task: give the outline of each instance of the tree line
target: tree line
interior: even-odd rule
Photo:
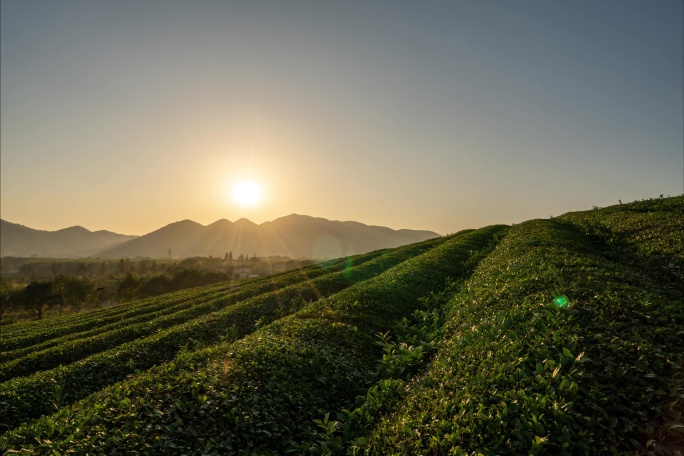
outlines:
[[[33,280],[24,285],[12,279],[0,279],[0,322],[11,314],[24,313],[35,319],[42,319],[49,311],[60,315],[67,311],[77,313],[86,308],[98,307],[123,301],[155,296],[182,289],[216,283],[233,279],[235,275],[231,272],[202,270],[194,269],[182,269],[172,274],[159,274],[146,276],[130,273],[105,286],[100,285],[97,280],[67,275],[59,275],[52,279],[41,279]]]
[[[78,313],[85,309],[96,308],[130,300],[151,297],[178,290],[237,279],[245,276],[238,271],[248,264],[251,275],[261,275],[283,270],[306,266],[313,263],[309,260],[294,260],[284,257],[259,258],[241,254],[234,261],[231,251],[223,257],[192,257],[177,261],[123,258],[98,262],[93,259],[87,261],[59,260],[38,260],[21,263],[12,258],[2,258],[4,263],[15,261],[13,276],[0,278],[0,324],[21,319],[41,319],[48,315],[60,315],[66,312]]]

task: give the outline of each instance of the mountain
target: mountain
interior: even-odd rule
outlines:
[[[241,254],[252,256],[272,256],[279,255],[297,258],[335,258],[414,243],[440,236],[432,231],[394,230],[386,227],[370,226],[357,222],[341,222],[301,215],[293,214],[258,225],[246,219],[240,219],[234,222],[222,219],[206,226],[187,220],[173,223],[153,232],[99,252],[98,256],[109,257],[167,257],[170,248],[172,257],[207,256],[222,256],[231,250],[236,258]]]
[[[44,231],[31,228],[4,220],[0,220],[0,255],[26,257],[34,256],[59,258],[60,257],[80,257],[91,256],[101,250],[113,247],[136,237],[103,230],[92,232],[80,226],[75,226],[55,231]]]

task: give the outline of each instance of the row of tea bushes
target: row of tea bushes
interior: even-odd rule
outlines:
[[[195,290],[196,294],[190,294],[184,299],[178,299],[175,295],[173,300],[169,297],[157,299],[158,308],[147,309],[143,312],[137,312],[132,315],[124,315],[110,322],[103,322],[99,325],[81,331],[71,332],[34,344],[6,351],[0,353],[0,363],[6,363],[32,353],[42,351],[66,342],[90,337],[126,326],[148,321],[186,309],[198,303],[209,301],[217,297],[223,296],[227,293],[220,288],[210,293],[206,293],[201,290]]]
[[[171,454],[281,452],[289,447],[289,441],[310,434],[312,420],[351,401],[372,381],[380,352],[375,343],[375,333],[388,328],[419,305],[419,298],[443,287],[446,281],[466,274],[474,266],[468,260],[506,229],[499,226],[454,236],[373,278],[361,281],[345,290],[310,304],[294,315],[278,319],[242,340],[203,352],[199,358],[190,355],[107,389],[60,411],[54,416],[42,418],[3,435],[0,448],[46,453],[56,451],[95,451],[108,454],[166,453]]]
[[[276,287],[297,283],[303,280],[312,279],[331,272],[336,272],[353,265],[357,265],[384,254],[383,250],[372,252],[347,258],[345,262],[330,262],[321,266],[315,265],[304,268],[241,281],[234,281],[182,290],[165,295],[161,300],[155,297],[132,301],[80,314],[71,314],[42,320],[19,323],[3,328],[3,338],[0,342],[0,349],[7,350],[34,345],[42,341],[67,334],[104,326],[111,323],[158,310],[169,304],[172,296],[175,302],[182,302],[189,298],[193,298],[212,293],[224,293],[241,289],[246,286],[253,288],[259,286],[262,292],[271,291]]]
[[[188,289],[168,294],[162,298],[156,297],[119,304],[113,306],[77,314],[70,314],[47,319],[28,322],[22,322],[3,327],[3,337],[0,341],[0,351],[5,352],[25,348],[30,348],[53,339],[102,327],[122,319],[134,318],[140,315],[184,302],[202,295],[212,294],[223,287],[215,285],[211,285],[197,289]]]
[[[21,344],[21,348],[0,352],[0,381],[29,372],[32,366],[36,366],[35,371],[78,360],[77,358],[63,359],[54,352],[78,352],[82,350],[61,349],[47,350],[64,342],[81,340],[77,343],[92,344],[91,354],[97,352],[97,341],[112,339],[112,344],[125,342],[126,335],[103,334],[117,330],[131,333],[127,340],[143,336],[146,326],[150,331],[181,321],[182,316],[178,315],[158,321],[156,319],[182,311],[190,317],[217,310],[224,306],[246,298],[342,270],[346,270],[382,255],[384,251],[378,251],[349,258],[344,262],[340,262],[322,267],[310,267],[306,269],[243,282],[209,286],[186,290],[159,297],[128,303],[126,313],[112,307],[108,312],[95,312],[78,319],[78,326],[70,318],[56,326],[50,319],[42,326],[34,325],[33,334],[24,334],[23,338],[5,341],[5,346]],[[137,327],[144,332],[138,334],[132,326],[139,323],[150,323]],[[11,361],[28,355],[28,359],[13,363]],[[29,366],[18,369],[15,363]],[[38,339],[46,340],[41,343],[35,343]],[[102,336],[93,339],[97,334]]]
[[[161,301],[155,297],[125,302],[117,305],[78,314],[72,314],[36,321],[22,322],[3,328],[4,337],[0,342],[0,349],[6,350],[26,346],[30,346],[45,340],[71,333],[99,327],[109,323],[161,309],[173,296],[176,302],[181,302],[190,297],[198,297],[207,293],[236,291],[245,286],[255,287],[260,285],[263,291],[272,291],[271,287],[275,284],[281,286],[298,282],[343,269],[347,265],[338,263],[331,263],[321,267],[315,265],[304,268],[261,277],[210,285],[172,292],[164,296]],[[383,254],[381,250],[348,258],[347,263],[359,264]]]
[[[334,294],[355,283],[369,279],[389,268],[444,242],[444,237],[387,251],[371,260],[309,280],[267,293],[262,293],[221,310],[166,329],[145,338],[131,341],[73,363],[5,382],[0,385],[0,429],[10,429],[29,419],[54,412],[56,407],[69,404],[139,371],[144,371],[155,365],[171,360],[184,347],[189,350],[199,346],[205,346],[228,338],[241,337],[253,331],[260,326],[297,311],[309,301]]]
[[[649,207],[643,203],[610,209],[604,221],[619,220],[619,226],[604,225],[605,230],[588,232],[587,220],[601,218],[601,211],[573,214],[548,221],[532,221],[513,227],[494,253],[484,260],[460,293],[451,302],[452,313],[445,329],[446,336],[430,369],[391,398],[397,408],[380,419],[364,449],[371,454],[403,453],[408,454],[675,454],[684,450],[683,389],[682,368],[684,360],[684,290],[659,272],[682,264],[681,235],[684,230],[684,217],[672,217],[670,210],[659,211],[657,202]],[[646,274],[638,251],[647,250],[645,261],[656,273]],[[669,202],[682,210],[682,199]],[[619,249],[618,239],[630,239]]]

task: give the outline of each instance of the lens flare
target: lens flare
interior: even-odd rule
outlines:
[[[346,261],[344,266],[343,275],[345,279],[350,280],[352,277],[353,260],[352,257],[347,257]]]
[[[564,295],[559,295],[554,298],[554,304],[558,307],[563,308],[567,308],[569,302],[568,298]]]

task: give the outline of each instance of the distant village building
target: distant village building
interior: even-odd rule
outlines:
[[[241,279],[249,276],[250,274],[250,267],[240,266],[237,268],[237,272]]]

